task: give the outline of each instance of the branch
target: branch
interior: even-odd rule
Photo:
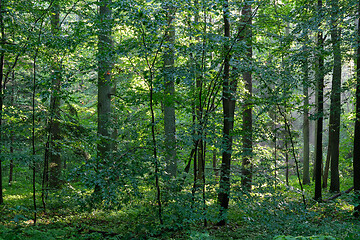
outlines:
[[[352,186],[352,187],[343,192],[338,193],[334,195],[333,196],[328,198],[328,199],[322,201],[327,202],[333,200],[337,198],[346,193],[347,194],[351,192],[354,188],[354,186]]]

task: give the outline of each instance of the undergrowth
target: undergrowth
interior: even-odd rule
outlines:
[[[245,193],[234,185],[233,189],[227,225],[223,227],[216,226],[219,209],[215,201],[210,199],[216,199],[216,188],[209,185],[207,194],[208,200],[204,209],[200,190],[194,196],[189,189],[184,189],[176,194],[168,195],[163,203],[163,214],[164,224],[160,226],[157,213],[158,208],[154,200],[154,195],[151,189],[147,189],[141,198],[136,198],[119,206],[115,209],[95,208],[90,208],[80,195],[88,194],[76,186],[65,186],[61,191],[50,193],[47,200],[47,212],[43,211],[40,199],[40,193],[37,193],[38,202],[37,225],[33,223],[34,210],[31,201],[31,186],[25,181],[14,182],[11,187],[6,187],[5,196],[5,204],[1,206],[0,227],[0,239],[12,240],[37,239],[47,240],[54,239],[279,239],[360,239],[360,222],[352,216],[352,193],[343,195],[330,202],[318,203],[312,200],[310,187],[306,194],[307,204],[305,208],[294,180],[293,187],[287,187],[281,184],[276,187],[270,186],[255,189],[250,193]],[[332,194],[325,192],[325,197]]]

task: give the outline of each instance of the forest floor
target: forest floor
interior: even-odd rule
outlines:
[[[204,218],[198,216],[193,218],[180,206],[179,215],[168,215],[167,219],[165,210],[164,215],[164,224],[160,225],[156,215],[157,209],[151,202],[145,200],[130,202],[119,209],[101,209],[94,210],[78,208],[79,200],[63,193],[49,194],[46,215],[42,207],[40,191],[37,196],[37,222],[34,226],[34,214],[30,181],[15,181],[13,185],[4,187],[4,204],[0,206],[0,240],[30,240],[71,239],[75,240],[96,239],[215,239],[360,239],[360,222],[352,216],[352,193],[344,194],[333,201],[318,203],[311,200],[311,195],[306,195],[307,201],[307,208],[303,205],[300,193],[292,188],[279,187],[278,194],[255,194],[244,196],[235,194],[231,202],[227,225],[223,227],[216,226],[215,221],[212,206],[217,204],[208,203],[207,226],[204,226]],[[310,193],[313,186],[306,186],[306,191]],[[189,218],[179,218],[181,214],[188,214]],[[331,196],[330,192],[325,194],[324,198]],[[297,236],[303,236],[308,238],[301,238]]]

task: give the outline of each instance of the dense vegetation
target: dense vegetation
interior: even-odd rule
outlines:
[[[359,2],[352,0],[263,0],[259,1],[151,0],[16,0],[0,0],[0,223],[0,239],[360,239],[360,51]]]

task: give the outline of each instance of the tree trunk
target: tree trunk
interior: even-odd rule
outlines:
[[[251,101],[252,95],[252,76],[250,71],[248,71],[243,74],[243,78],[245,83],[245,87],[247,92],[245,98],[245,103],[243,106],[242,120],[243,136],[242,140],[243,148],[242,171],[242,181],[241,183],[243,187],[250,191],[252,182],[252,166],[251,162],[252,148],[252,133],[253,135],[252,126],[252,105]],[[242,11],[243,19],[243,24],[246,24],[244,31],[246,39],[247,51],[247,61],[251,62],[252,56],[252,46],[251,42],[252,34],[251,25],[252,23],[250,18],[252,14],[251,5],[245,5]]]
[[[276,108],[272,111],[274,116],[273,119],[274,127],[273,125],[274,137],[273,141],[274,143],[274,186],[276,190],[277,184],[277,166],[278,168],[277,159],[277,153],[278,149],[277,142],[277,117]]]
[[[309,143],[310,139],[309,134],[309,94],[308,90],[309,86],[309,72],[308,59],[306,56],[303,65],[303,74],[304,72],[303,81],[303,92],[304,98],[303,119],[303,184],[310,184],[310,179],[309,168],[310,164],[309,147]],[[307,34],[306,37],[306,43],[308,39],[308,38]],[[306,49],[305,52],[307,52]]]
[[[341,73],[342,75],[341,66],[341,51],[340,47],[341,43],[340,32],[335,21],[337,19],[339,7],[338,4],[338,0],[332,0],[331,3],[332,14],[331,21],[331,38],[333,49],[333,56],[334,60],[332,81],[331,100],[330,112],[329,129],[329,140],[331,159],[331,174],[330,191],[335,192],[340,192],[339,169],[339,157],[340,125],[341,103]]]
[[[286,182],[286,186],[289,186],[289,161],[288,146],[287,139],[285,139],[285,158],[286,168],[285,172]]]
[[[51,112],[49,130],[50,138],[49,167],[50,176],[49,177],[49,186],[52,188],[57,189],[61,187],[62,183],[61,176],[62,168],[62,164],[59,145],[58,141],[61,139],[60,134],[60,102],[61,72],[61,63],[56,54],[54,54],[54,58],[52,64],[52,89],[51,93],[50,106],[50,114]],[[57,4],[55,4],[52,11],[51,18],[51,22],[52,34],[54,38],[59,35],[60,27],[60,21],[59,17],[60,11],[60,6]]]
[[[36,85],[37,69],[37,64],[36,66],[37,56],[39,51],[39,47],[37,47],[35,51],[34,57],[33,60],[33,76],[32,97],[32,137],[31,141],[32,149],[32,158],[33,158],[31,163],[32,173],[32,193],[33,207],[34,207],[33,211],[34,215],[34,225],[36,224],[37,220],[37,213],[36,192],[36,165],[35,158],[36,154],[35,143],[35,127],[36,129],[35,122],[35,103],[36,91],[37,83]],[[40,34],[39,37],[39,41],[37,42],[40,42]]]
[[[173,23],[174,17],[174,11],[173,6],[165,6],[166,11],[167,15],[167,27],[168,27],[164,43],[164,57],[163,55],[164,63],[164,118],[165,140],[165,152],[166,170],[167,174],[171,177],[176,177],[177,171],[176,146],[176,140],[175,135],[176,131],[175,118],[175,95],[174,72],[174,61],[175,55],[174,51],[175,37],[175,28]]]
[[[203,68],[203,63],[202,59],[204,58],[204,50],[202,47],[202,52],[198,51],[196,52],[195,59],[195,106],[196,122],[195,129],[196,137],[198,138],[196,148],[195,160],[197,161],[197,175],[193,178],[195,179],[194,186],[196,188],[198,187],[196,182],[202,182],[204,174],[205,167],[204,152],[204,128],[205,130],[203,115],[203,73],[204,75]],[[194,18],[195,25],[199,25],[199,11],[196,11]],[[199,35],[195,37],[197,44],[200,44],[200,37]],[[198,0],[194,0],[194,6],[198,7],[199,5]]]
[[[109,139],[110,135],[109,126],[110,128],[111,100],[111,81],[112,59],[112,44],[111,33],[112,33],[111,16],[112,12],[108,5],[111,4],[111,0],[100,0],[100,7],[99,11],[100,15],[100,21],[101,23],[98,32],[98,92],[98,103],[97,107],[98,113],[98,134],[101,140],[98,146],[98,154],[100,158],[104,159],[110,150],[111,146]]]
[[[112,52],[113,44],[111,36],[112,32],[112,11],[109,5],[113,2],[110,0],[99,0],[99,14],[100,22],[98,30],[98,101],[97,105],[98,119],[98,127],[97,132],[99,139],[97,146],[98,163],[106,163],[111,149],[111,136],[110,132],[111,118],[111,94],[112,82],[111,78],[112,64],[112,58],[113,54]],[[99,193],[101,189],[100,185],[95,185],[94,193]],[[98,165],[97,171],[101,171],[101,169]]]
[[[354,216],[359,218],[360,214],[360,203],[359,205],[360,199],[360,25],[359,23],[357,31],[357,51],[356,62],[357,60],[356,67],[356,107],[355,105],[356,113],[355,126],[354,135],[354,139],[353,162],[353,173],[354,189],[356,198],[355,201],[356,203],[354,209]],[[358,6],[358,21],[360,22],[360,0]]]
[[[325,166],[323,172],[323,177],[322,188],[326,189],[327,187],[327,182],[328,176],[330,165],[331,158],[331,154],[330,154],[331,152],[330,147],[331,149],[330,140],[330,132],[329,134],[329,143],[328,147],[326,160],[325,162]]]
[[[11,186],[13,181],[13,175],[14,163],[13,158],[10,159],[9,174],[9,183],[8,181],[9,186]],[[14,151],[14,131],[15,130],[11,129],[10,134],[10,142],[11,140],[10,147],[10,154],[13,155]],[[11,106],[14,106],[14,98],[15,92],[14,94],[15,78],[15,74],[13,71],[12,75],[13,85],[12,89],[12,93],[10,99],[11,103],[10,101]]]
[[[234,90],[235,84],[234,82],[230,82],[230,54],[226,54],[229,50],[230,29],[228,0],[225,0],[224,3],[223,13],[224,25],[224,35],[226,39],[224,49],[225,57],[224,61],[223,84],[223,94],[222,98],[223,106],[223,114],[224,118],[223,123],[223,142],[222,159],[219,188],[218,199],[220,206],[220,216],[221,220],[219,221],[218,225],[223,226],[226,222],[226,214],[228,207],[229,203],[230,185],[230,169],[231,159],[232,141],[232,137],[230,133],[233,128],[235,102],[232,90]]]
[[[321,201],[322,197],[321,179],[322,177],[322,153],[323,155],[322,146],[322,142],[323,120],[323,97],[324,79],[323,68],[324,64],[323,51],[323,37],[320,29],[317,36],[318,45],[317,56],[317,73],[316,71],[317,79],[317,117],[316,124],[317,122],[316,139],[316,147],[315,170],[315,195],[314,199],[317,201]],[[318,16],[321,17],[322,13],[322,0],[318,0],[318,12],[319,12]]]
[[[314,145],[313,162],[312,175],[312,179],[313,183],[315,181],[316,169],[316,160],[317,140],[317,119],[315,119],[314,122]],[[315,105],[317,109],[318,103],[317,105],[318,99],[318,92],[316,89],[315,94]]]

